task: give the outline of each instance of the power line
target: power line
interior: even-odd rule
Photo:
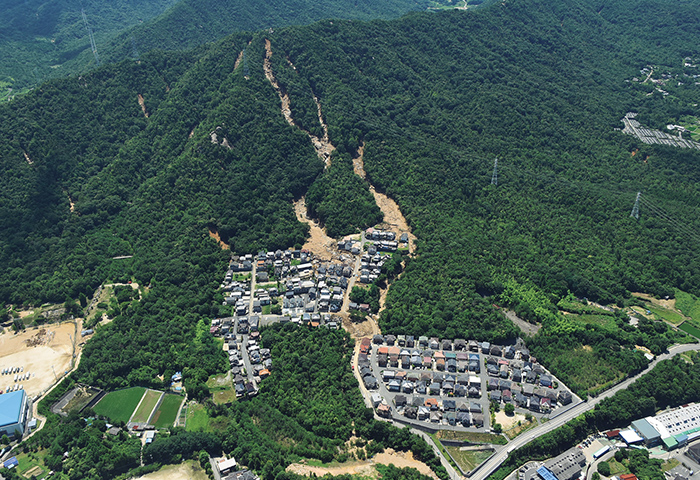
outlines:
[[[96,47],[96,45],[92,31],[88,24],[86,15],[84,9],[81,9],[82,16],[86,29],[88,32],[91,45],[92,52],[95,58],[97,66],[99,66],[100,62]]]
[[[677,220],[667,212],[660,207],[654,204],[643,196],[641,194],[639,198],[642,205],[652,214],[659,217],[667,222],[682,234],[689,237],[697,241],[700,241],[700,235],[687,225]]]

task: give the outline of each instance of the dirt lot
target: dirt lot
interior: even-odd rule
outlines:
[[[630,292],[633,296],[641,298],[648,301],[653,304],[669,310],[675,311],[682,315],[682,313],[676,310],[675,305],[676,301],[675,298],[667,300],[663,299],[658,299],[648,294],[643,293],[639,292]]]
[[[516,426],[518,421],[525,423],[526,419],[524,415],[516,413],[512,416],[506,415],[504,411],[501,410],[495,414],[496,422],[502,425],[503,430],[508,430],[513,427]]]
[[[39,394],[55,383],[54,369],[56,374],[60,378],[64,372],[70,369],[73,350],[73,343],[70,336],[75,336],[75,324],[71,322],[66,322],[62,324],[55,324],[28,330],[16,335],[10,332],[0,335],[0,369],[11,366],[24,367],[23,373],[31,372],[31,378],[21,382],[29,396],[34,396]],[[0,376],[0,389],[4,390],[9,385],[14,385],[14,375]]]
[[[438,478],[427,465],[414,459],[412,452],[395,452],[391,449],[387,449],[385,452],[375,455],[372,460],[351,462],[332,467],[317,467],[297,463],[288,466],[286,470],[302,475],[311,476],[312,473],[318,476],[322,476],[326,474],[336,475],[349,474],[367,476],[374,478],[378,478],[378,473],[373,466],[375,464],[393,465],[399,468],[410,467],[415,468],[423,474],[435,479]]]
[[[169,465],[156,472],[140,477],[135,480],[208,480],[208,477],[204,471],[192,462],[186,462],[178,465]]]
[[[373,316],[370,315],[366,317],[364,321],[360,322],[352,322],[349,317],[349,315],[341,315],[343,326],[345,330],[349,332],[352,338],[357,339],[365,337],[372,337],[376,334],[380,334],[381,332],[376,321]]]

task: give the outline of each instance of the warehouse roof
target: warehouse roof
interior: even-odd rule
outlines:
[[[25,390],[18,390],[18,391],[7,393],[0,395],[0,427],[19,423],[21,414],[22,405],[24,400],[25,394]]]

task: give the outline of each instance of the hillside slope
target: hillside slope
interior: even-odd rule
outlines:
[[[31,94],[1,107],[2,227],[0,234],[0,298],[9,303],[61,302],[68,296],[89,295],[102,280],[130,279],[156,286],[153,303],[166,302],[166,310],[138,310],[139,325],[148,330],[176,311],[192,329],[198,318],[220,313],[212,298],[223,257],[206,233],[211,227],[239,253],[301,244],[307,230],[295,218],[291,201],[311,190],[326,212],[343,211],[345,197],[367,196],[367,185],[353,177],[350,158],[364,141],[365,170],[371,183],[397,200],[419,239],[417,255],[389,293],[381,325],[390,331],[502,341],[517,335],[517,329],[491,304],[502,301],[530,320],[544,323],[541,355],[553,357],[548,345],[570,348],[613,339],[608,360],[626,370],[637,368],[641,358],[618,346],[648,345],[655,352],[672,340],[670,334],[621,330],[611,333],[557,316],[555,304],[570,292],[596,301],[624,303],[632,290],[667,296],[677,288],[700,295],[698,243],[667,218],[683,220],[688,229],[698,230],[698,152],[646,145],[615,130],[626,111],[640,110],[640,120],[663,114],[670,121],[680,112],[697,115],[698,86],[688,81],[667,97],[646,83],[626,81],[638,74],[645,51],[674,69],[695,31],[686,23],[698,1],[683,3],[689,14],[654,26],[675,39],[681,30],[692,36],[660,52],[646,35],[606,20],[587,0],[551,4],[538,0],[521,0],[473,12],[455,11],[412,15],[390,22],[325,21],[309,26],[238,35],[186,54],[154,53],[104,68],[83,77],[50,82]],[[134,312],[105,333],[85,359],[109,370],[89,379],[115,386],[132,382],[128,376],[148,361],[109,340],[135,321]],[[311,129],[316,114],[313,97],[319,99],[336,152],[326,173],[304,132],[288,124],[280,112],[279,96],[262,71],[269,39],[273,71],[290,99],[292,116]],[[629,215],[637,191],[669,218],[643,213],[638,222]],[[500,157],[498,186],[490,185],[494,157]],[[245,49],[249,76],[237,60]],[[665,0],[656,1],[658,9],[670,8]],[[133,254],[127,262],[111,258]],[[640,14],[640,26],[650,22]]]
[[[78,4],[63,0],[29,0],[21,3],[2,0],[0,6],[3,15],[0,20],[0,99],[16,94],[47,79],[58,78],[77,73],[84,73],[98,65],[92,52],[89,34],[82,16],[84,11],[89,27],[93,31],[99,59],[104,64],[135,58],[153,49],[186,50],[224,37],[234,32],[251,31],[266,28],[308,24],[324,18],[338,18],[364,20],[396,18],[410,11],[425,10],[431,5],[450,4],[445,0],[385,0],[378,2],[363,0],[325,0],[317,3],[304,0],[279,0],[272,2],[259,2],[248,0],[158,0],[154,1],[124,0],[109,2],[88,1]]]
[[[120,0],[105,2],[90,0],[75,2],[64,0],[29,0],[21,2],[2,0],[0,6],[0,75],[0,99],[7,95],[50,78],[64,76],[95,65],[95,60],[91,51],[89,36],[82,15],[84,11],[90,28],[94,33],[99,55],[105,41],[126,29],[160,15],[178,0]]]

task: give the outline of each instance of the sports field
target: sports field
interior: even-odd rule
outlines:
[[[166,394],[158,409],[151,420],[152,424],[157,428],[172,427],[175,421],[181,404],[184,399],[182,396],[171,394]]]
[[[139,423],[146,423],[149,419],[151,413],[156,405],[162,394],[162,392],[151,390],[147,390],[138,408],[134,413],[131,419],[132,422]]]
[[[142,397],[146,389],[143,387],[134,387],[123,390],[119,390],[108,394],[97,403],[93,409],[97,414],[105,416],[114,421],[119,421],[128,422],[131,416]]]

